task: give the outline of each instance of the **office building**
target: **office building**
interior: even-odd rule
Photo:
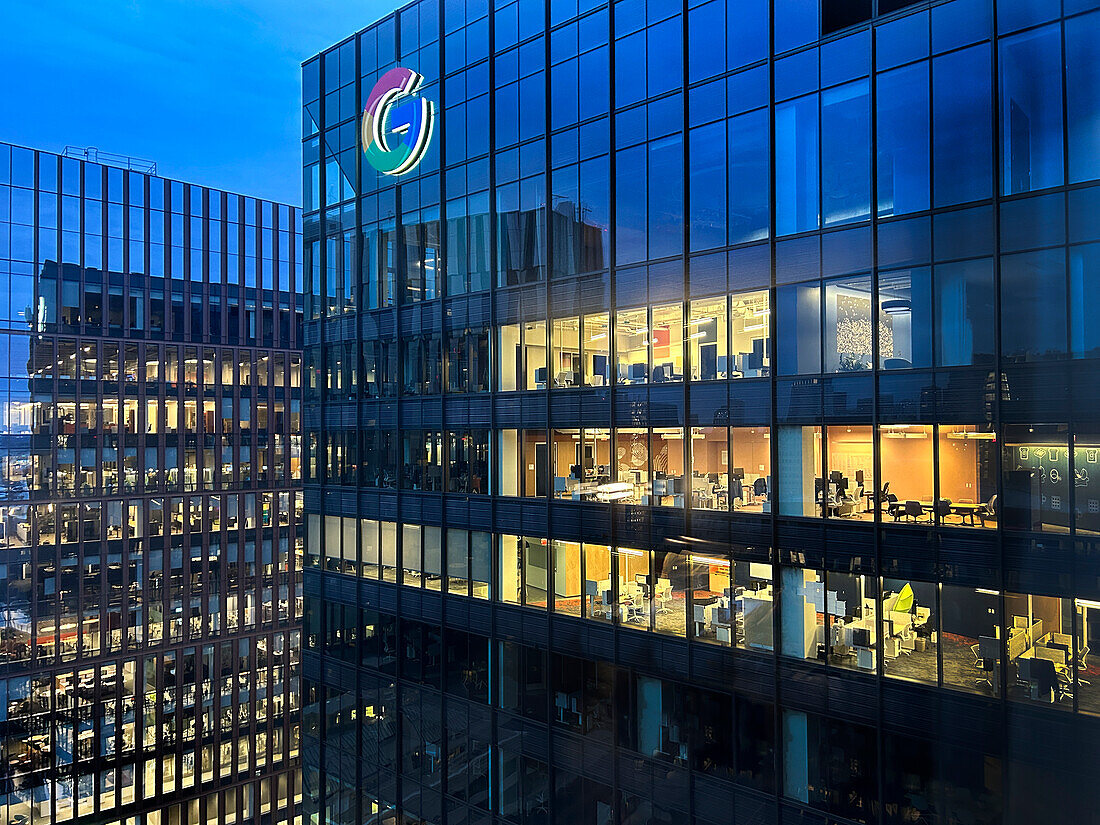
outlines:
[[[125,823],[129,825],[292,822],[298,815],[300,591],[300,366],[299,213],[296,208],[158,177],[153,167],[92,151],[55,154],[0,143],[0,312],[3,377],[0,400],[0,823]]]
[[[312,823],[568,823],[1075,823],[1100,821],[1100,398],[1100,292],[1100,5],[1094,0],[689,0],[421,1],[403,7],[303,65],[306,468],[303,806]]]

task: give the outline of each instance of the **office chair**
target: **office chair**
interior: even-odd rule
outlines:
[[[1054,662],[1046,659],[1033,658],[1029,660],[1020,659],[1021,661],[1030,663],[1029,681],[1035,683],[1040,697],[1050,695],[1053,701],[1058,701],[1062,692]]]
[[[1077,664],[1078,671],[1084,670],[1087,666],[1086,662],[1088,653],[1090,652],[1090,648],[1086,644],[1079,650],[1076,664]],[[1090,686],[1091,682],[1081,678],[1078,672],[1078,681],[1080,685]]]
[[[996,694],[996,688],[993,681],[995,673],[994,660],[979,659],[979,667],[982,673],[975,681],[976,685],[986,684]],[[978,647],[976,645],[971,647]]]
[[[843,518],[848,518],[854,516],[855,507],[855,503],[847,498],[841,498],[836,505],[836,517]]]
[[[924,511],[919,501],[913,500],[907,500],[902,507],[895,510],[893,514],[896,521],[903,518],[909,520],[919,520],[923,519]]]
[[[656,614],[668,614],[673,612],[669,604],[672,600],[671,587],[671,581],[668,579],[658,578],[658,585],[656,593],[657,608]]]
[[[756,497],[763,497],[767,495],[767,480],[763,477],[759,477],[753,481],[753,495]]]
[[[952,503],[950,499],[941,498],[934,504],[934,512],[935,516],[945,523],[948,515],[952,513],[951,507]],[[930,520],[932,519],[932,515],[930,513]]]
[[[869,498],[866,509],[871,510],[872,500],[876,508],[883,504],[887,504],[890,500],[889,493],[890,482],[886,482],[878,492],[872,494]],[[895,495],[893,501],[897,500]]]
[[[997,494],[993,494],[988,501],[983,504],[975,513],[981,521],[983,527],[986,527],[985,522],[987,518],[996,518],[997,512],[997,503],[998,498]]]

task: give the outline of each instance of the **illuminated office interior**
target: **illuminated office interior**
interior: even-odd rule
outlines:
[[[300,251],[297,209],[82,159],[0,144],[0,234],[4,239],[0,408],[0,773],[0,823],[60,822],[149,823],[292,822],[298,813],[300,623],[302,367],[299,335],[303,297],[291,288]]]
[[[949,0],[452,3],[417,0],[333,45],[303,65],[303,166],[306,287],[303,434],[306,599],[303,808],[317,821],[704,823],[1077,825],[1100,811],[1097,635],[1100,618],[1099,326],[1092,308],[1100,285],[1100,97],[1096,96],[1100,10],[1094,0]],[[400,178],[378,173],[361,154],[358,119],[377,81],[397,65],[424,75],[416,94],[438,108],[420,164]]]

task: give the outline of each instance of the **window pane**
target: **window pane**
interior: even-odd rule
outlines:
[[[691,301],[687,333],[691,356],[692,381],[722,379],[727,378],[727,302],[725,296],[717,298]]]
[[[866,494],[874,493],[873,428],[869,426],[832,426],[827,427],[827,450],[828,472],[826,484],[827,498],[823,500],[826,517],[868,520],[873,520],[873,512],[870,507],[871,500]],[[924,470],[931,477],[931,461]],[[929,446],[929,460],[932,453]]]
[[[555,540],[553,544],[554,611],[568,615],[580,617],[582,604],[581,598],[582,592],[580,543]]]
[[[939,612],[937,608],[937,584],[886,578],[882,582],[882,601],[883,667],[884,675],[888,677],[937,685],[938,667],[937,657]]]
[[[933,66],[934,179],[934,204],[940,206],[988,198],[992,192],[992,177],[990,127],[991,118],[990,57],[988,45],[981,45],[935,58]]]
[[[730,429],[730,500],[736,512],[770,512],[769,496],[771,487],[770,452],[770,428],[765,427],[735,427]]]
[[[816,93],[776,106],[776,218],[777,234],[786,235],[819,228],[818,179],[818,99]]]
[[[585,614],[587,618],[611,622],[614,608],[611,578],[611,552],[609,546],[586,543],[583,545],[584,563],[584,574]]]
[[[640,503],[649,485],[649,447],[648,430],[640,428],[620,428],[615,431],[616,481],[621,485],[624,496],[621,500],[625,503]]]
[[[520,536],[508,535],[500,535],[499,540],[499,584],[498,591],[502,602],[516,604],[520,603],[520,586],[521,582],[520,565],[521,548],[523,540]]]
[[[545,320],[523,324],[523,359],[526,378],[525,386],[527,390],[547,389],[546,326]]]
[[[821,428],[812,426],[780,426],[778,432],[779,514],[811,517],[820,514],[814,489],[821,484],[820,474],[821,460]]]
[[[652,470],[652,496],[648,503],[659,506],[683,507],[685,499],[684,485],[685,455],[683,440],[683,428],[654,428],[650,438],[650,463]]]
[[[1071,248],[1069,262],[1071,314],[1070,323],[1071,350],[1074,357],[1096,357],[1100,352],[1100,316],[1094,310],[1092,296],[1100,294],[1100,244],[1090,244]]]
[[[1065,254],[1061,249],[1001,257],[1001,345],[1003,358],[1015,360],[1040,360],[1063,356],[1066,351],[1066,299]]]
[[[610,341],[609,332],[609,317],[607,312],[584,316],[583,323],[584,347],[584,381],[587,386],[606,386],[609,382],[610,371],[609,356]]]
[[[817,282],[778,287],[776,293],[779,317],[783,320],[784,326],[790,333],[778,337],[780,375],[812,374],[821,372],[821,289]],[[735,349],[737,339],[734,335]]]
[[[839,225],[866,219],[870,213],[870,146],[868,81],[862,80],[822,92],[822,95],[822,209],[825,226]]]
[[[684,204],[683,191],[683,144],[681,135],[677,134],[648,144],[649,169],[648,188],[648,218],[649,258],[658,258],[681,254],[683,249]]]
[[[618,312],[616,317],[615,336],[618,383],[646,383],[648,379],[648,334],[647,311],[643,309]]]
[[[959,689],[991,696],[999,695],[1001,655],[1000,624],[1000,593],[994,590],[965,588],[951,585],[943,585],[941,590],[943,631],[941,639],[944,684]]]
[[[647,211],[646,207],[647,181],[646,146],[640,146],[619,152],[616,157],[616,262],[622,264],[645,260],[647,253]]]
[[[1086,666],[1088,654],[1093,651],[1100,650],[1100,602],[1094,600],[1076,599],[1076,626],[1077,630],[1076,647],[1076,661],[1083,670]],[[1092,714],[1100,714],[1100,680],[1079,678],[1077,694],[1078,710]]]
[[[736,293],[732,296],[731,317],[731,362],[729,366],[731,377],[758,377],[770,375],[770,317],[769,294],[766,289],[743,293]]]
[[[724,427],[701,427],[692,429],[691,451],[692,455],[692,507],[696,509],[715,510],[728,510],[729,477],[728,430]]]
[[[941,522],[970,527],[996,528],[999,510],[995,467],[997,447],[994,434],[988,426],[955,424],[940,426],[937,440],[939,497],[952,503],[951,509],[941,518]]]
[[[829,572],[827,576],[827,582],[824,614],[827,622],[826,632],[829,665],[872,673],[877,670],[878,636],[876,621],[875,580],[868,576]]]
[[[658,383],[683,380],[683,313],[681,304],[653,306],[651,328],[649,337],[652,347],[652,381]]]
[[[784,655],[807,660],[818,660],[818,645],[824,643],[824,628],[820,618],[825,615],[826,597],[823,576],[819,571],[794,567],[783,567],[782,571],[781,590],[781,613],[780,617],[781,637],[780,651]]]
[[[768,110],[763,109],[728,119],[729,243],[734,244],[766,239],[769,231],[769,193],[771,189],[769,179],[769,133]]]
[[[994,344],[993,328],[994,324],[992,271],[992,262],[987,259],[939,266],[935,268],[936,334],[936,366],[953,366],[992,363]]]
[[[554,387],[569,387],[581,385],[580,324],[580,319],[576,317],[552,321],[552,364]]]
[[[690,215],[690,242],[692,251],[722,246],[726,244],[726,211],[727,201],[725,168],[726,160],[726,128],[722,121],[692,130],[690,134],[690,188],[691,198]]]
[[[1100,134],[1095,127],[1100,118],[1100,51],[1095,46],[1100,40],[1100,12],[1066,20],[1065,25],[1067,86],[1066,91],[1069,137],[1069,180],[1075,182],[1100,178]]]
[[[871,276],[860,276],[825,282],[825,372],[845,372],[866,370],[871,368],[873,360],[871,309]]]
[[[1002,464],[1004,503],[1002,509],[1005,528],[1035,531],[1069,532],[1069,513],[1070,479],[1067,434],[1065,425],[1048,425],[1038,426],[1010,425],[1005,428]]]
[[[930,180],[929,152],[928,63],[920,63],[879,75],[877,85],[878,210],[880,215],[898,215],[928,209]]]
[[[1006,592],[1004,596],[1008,660],[1011,664],[1007,694],[1011,700],[1037,702],[1069,710],[1073,708],[1074,678],[1076,670],[1073,647],[1073,617],[1070,600],[1051,596]]]
[[[1062,92],[1061,77],[1061,26],[1051,25],[1000,41],[1001,101],[1001,190],[1004,195],[1061,185],[1063,181]]]

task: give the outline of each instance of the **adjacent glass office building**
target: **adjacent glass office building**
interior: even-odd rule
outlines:
[[[405,7],[304,64],[305,482],[304,802],[313,823],[616,823],[877,823],[1083,823],[1100,819],[1100,274],[1100,5],[1096,0],[548,0],[423,0]],[[380,105],[378,81],[398,65],[425,76],[416,94],[435,103],[435,127],[421,163],[400,178],[377,172],[364,148],[411,143],[418,110]]]
[[[292,822],[298,813],[300,574],[300,461],[301,371],[300,216],[296,208],[169,180],[143,170],[1,144],[0,149],[0,569],[0,823],[125,823],[129,825]]]

